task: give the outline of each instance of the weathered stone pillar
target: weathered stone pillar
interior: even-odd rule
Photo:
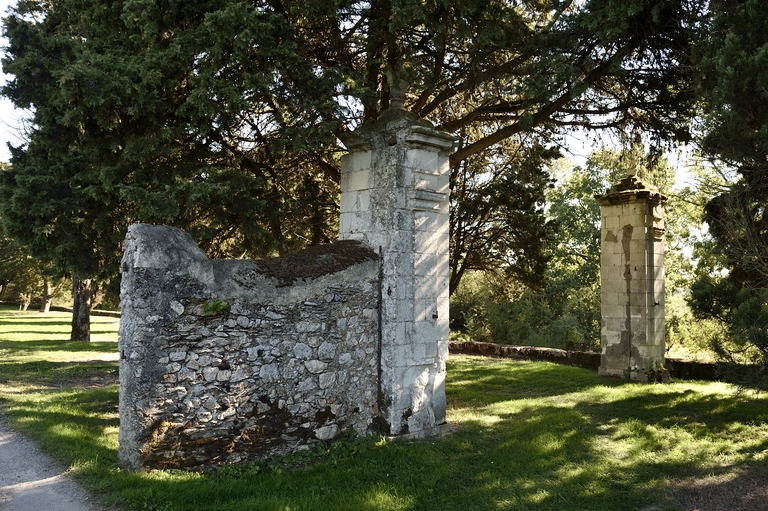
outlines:
[[[381,254],[380,354],[378,361],[380,372],[379,402],[383,429],[393,435],[407,434],[428,435],[445,422],[445,364],[448,356],[449,324],[448,292],[449,270],[449,173],[448,156],[454,142],[454,137],[436,130],[428,123],[417,120],[401,108],[400,102],[393,102],[394,106],[384,112],[376,122],[367,124],[342,139],[349,151],[342,161],[340,239],[359,239]]]
[[[599,375],[627,377],[633,380],[646,381],[663,376],[665,346],[663,206],[667,199],[634,175],[630,175],[601,196],[595,196],[601,206],[601,341],[602,351]]]

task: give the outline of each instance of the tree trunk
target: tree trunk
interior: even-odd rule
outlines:
[[[90,311],[92,288],[91,290],[92,279],[81,279],[75,272],[73,275],[73,295],[74,299],[73,310],[71,338],[72,341],[81,341],[90,342]]]
[[[90,313],[100,305],[107,293],[106,286],[97,286],[92,289],[90,309]]]
[[[49,313],[53,297],[53,288],[52,281],[46,277],[44,280],[43,289],[40,308],[38,312],[44,313]]]
[[[31,304],[32,296],[31,294],[21,294],[20,296],[19,309],[21,311],[27,311],[30,304]]]

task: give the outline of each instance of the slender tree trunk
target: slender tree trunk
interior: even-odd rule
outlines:
[[[92,289],[91,290],[92,279],[81,279],[76,272],[73,276],[73,293],[74,299],[71,338],[72,341],[81,341],[90,342],[90,312]]]
[[[44,313],[49,313],[53,297],[53,285],[51,279],[45,278],[44,280],[43,289],[40,308],[38,312]]]
[[[107,293],[106,286],[97,286],[92,289],[90,308],[90,312],[92,312],[100,305]]]
[[[22,311],[27,311],[30,304],[31,304],[32,296],[31,294],[21,294],[20,297],[19,310]]]

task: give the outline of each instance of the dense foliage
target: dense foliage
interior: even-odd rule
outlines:
[[[713,2],[714,18],[712,35],[702,47],[702,66],[705,74],[702,85],[707,101],[706,133],[701,144],[703,151],[737,173],[735,180],[720,194],[711,200],[707,208],[706,220],[721,252],[726,256],[731,279],[738,287],[768,287],[768,218],[765,214],[768,179],[768,19],[765,15],[763,3],[753,0],[734,2]]]
[[[58,268],[105,282],[115,277],[120,242],[127,224],[137,221],[160,222],[185,227],[211,255],[263,256],[334,238],[339,146],[336,135],[377,117],[390,103],[389,81],[396,78],[410,84],[405,108],[462,140],[451,159],[455,190],[454,214],[454,283],[468,268],[489,265],[536,284],[546,262],[540,241],[547,231],[542,215],[541,187],[547,180],[540,166],[553,156],[559,131],[573,125],[645,130],[661,138],[687,138],[687,114],[696,99],[688,86],[689,57],[701,14],[701,0],[652,0],[565,2],[352,0],[227,1],[115,0],[87,3],[76,0],[21,0],[3,24],[10,43],[2,67],[14,77],[2,91],[18,106],[34,110],[28,145],[14,150],[13,169],[2,177],[3,217],[9,233],[38,256],[54,262]],[[462,221],[484,197],[517,196],[518,203],[502,212],[468,222]],[[486,189],[486,165],[495,182]]]
[[[764,3],[756,0],[722,1],[712,1],[713,26],[709,36],[698,49],[703,75],[699,86],[703,95],[706,116],[701,148],[715,166],[721,169],[721,177],[713,188],[715,195],[707,204],[704,219],[714,242],[712,248],[722,259],[726,272],[702,275],[692,289],[691,303],[699,318],[716,318],[728,326],[728,335],[716,340],[715,345],[723,357],[730,360],[755,362],[765,367],[768,363],[768,216],[766,212],[768,201],[768,25]]]

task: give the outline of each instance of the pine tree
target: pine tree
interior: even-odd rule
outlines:
[[[767,388],[765,370],[768,365],[768,202],[768,21],[764,3],[757,0],[718,1],[712,1],[713,18],[711,34],[700,46],[698,55],[702,79],[698,86],[702,93],[705,110],[705,132],[701,142],[702,150],[729,179],[706,205],[704,219],[714,242],[714,252],[724,259],[728,276],[703,275],[692,288],[691,305],[699,317],[719,319],[728,325],[731,340],[717,339],[714,347],[727,360],[756,362],[762,370],[754,384]]]

